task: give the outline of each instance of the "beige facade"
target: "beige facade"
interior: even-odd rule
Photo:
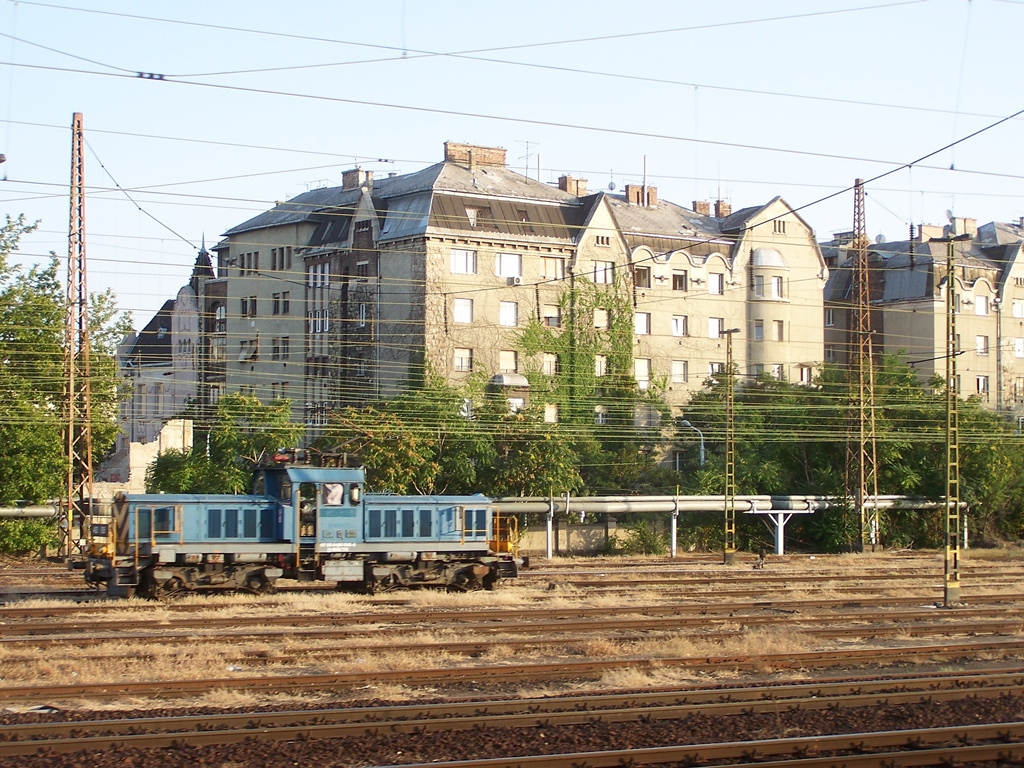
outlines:
[[[871,317],[876,354],[890,354],[913,364],[922,383],[945,375],[946,351],[947,251],[951,244],[954,252],[959,388],[964,397],[974,396],[990,408],[1024,415],[1024,261],[1021,257],[1022,226],[992,223],[978,228],[971,219],[956,219],[946,228],[926,227],[914,240],[874,244],[869,248]],[[826,245],[826,251],[838,264],[828,285],[825,306],[826,358],[841,365],[849,362],[851,350],[852,267],[845,243]]]
[[[805,382],[823,357],[822,292],[828,273],[810,227],[781,199],[733,213],[725,203],[695,203],[692,210],[659,199],[655,187],[627,186],[625,195],[588,194],[585,180],[563,176],[556,188],[524,177],[506,167],[504,150],[447,143],[444,161],[416,173],[376,178],[359,168],[345,173],[342,187],[311,191],[229,230],[219,246],[217,278],[207,282],[206,314],[220,313],[222,334],[223,385],[214,366],[204,376],[209,401],[220,391],[251,391],[264,399],[287,396],[315,435],[328,408],[389,398],[430,374],[456,384],[472,380],[502,389],[513,403],[530,400],[553,422],[574,402],[549,398],[547,381],[572,367],[593,372],[594,418],[600,424],[602,377],[623,376],[679,407],[726,363],[725,332],[735,328],[733,358],[744,380],[760,375]],[[540,328],[526,344],[524,330]]]

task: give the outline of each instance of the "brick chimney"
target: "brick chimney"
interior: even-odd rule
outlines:
[[[558,185],[559,189],[575,196],[582,197],[587,194],[587,180],[576,178],[566,175],[561,175],[558,180]]]
[[[722,200],[716,200],[714,208],[715,212],[715,218],[724,218],[729,216],[732,212],[731,204]]]
[[[693,209],[697,214],[705,216],[710,216],[711,208],[709,201],[695,201],[693,203]]]
[[[646,186],[647,199],[647,203],[646,203],[648,207],[656,207],[658,202],[657,192],[657,188],[652,186]]]
[[[373,175],[373,171],[365,171],[359,166],[354,169],[344,171],[342,175],[342,189],[352,189],[357,188],[366,182],[372,181]]]
[[[444,162],[451,162],[470,167],[506,167],[506,150],[502,148],[488,147],[452,142],[444,142]]]

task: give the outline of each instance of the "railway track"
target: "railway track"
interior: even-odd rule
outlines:
[[[231,690],[297,694],[305,692],[348,690],[382,684],[399,684],[410,687],[468,684],[517,684],[526,681],[558,681],[594,679],[604,673],[629,668],[639,670],[763,670],[821,669],[847,666],[952,661],[979,654],[1016,658],[1024,652],[1024,639],[846,650],[839,655],[836,651],[790,652],[749,655],[643,658],[617,658],[609,660],[557,661],[538,663],[475,664],[423,669],[379,670],[338,674],[263,675],[194,680],[159,680],[37,685],[6,685],[0,689],[0,702],[62,701],[71,699],[106,700],[134,697],[176,698],[198,695],[213,690]]]
[[[139,746],[145,749],[235,743],[250,740],[271,741],[337,738],[368,734],[423,733],[501,728],[559,727],[592,723],[648,722],[680,719],[696,713],[717,717],[766,713],[778,711],[867,707],[933,701],[1020,696],[1024,693],[1024,673],[1019,670],[1000,674],[974,675],[941,675],[895,679],[873,679],[844,682],[701,689],[641,693],[447,703],[439,704],[340,708],[275,712],[254,712],[215,716],[182,716],[26,724],[0,726],[0,757],[32,755],[38,752],[64,753]]]

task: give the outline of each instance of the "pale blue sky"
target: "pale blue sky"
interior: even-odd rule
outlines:
[[[212,245],[223,231],[275,203],[313,187],[340,183],[340,172],[357,162],[378,173],[414,171],[440,160],[445,139],[507,147],[510,164],[536,175],[538,151],[544,182],[566,172],[588,178],[592,189],[638,181],[647,155],[649,179],[661,197],[684,205],[721,195],[739,209],[781,196],[797,207],[822,239],[852,226],[852,195],[808,205],[853,183],[898,167],[1024,108],[1022,91],[1024,3],[1017,0],[847,0],[568,2],[523,0],[514,4],[444,0],[379,0],[375,3],[241,0],[146,2],[119,0],[0,1],[0,152],[7,154],[0,190],[3,212],[42,220],[41,230],[23,241],[24,258],[66,251],[71,117],[82,111],[86,130],[87,229],[90,289],[112,288],[140,326],[186,280],[196,251],[166,228],[197,244],[202,236]],[[1024,216],[1024,121],[1015,119],[868,187],[868,233],[902,239],[910,222],[944,223],[946,210],[984,222]],[[116,191],[100,162],[145,211]],[[473,58],[422,54],[470,51]],[[165,75],[164,81],[137,77],[138,72]]]

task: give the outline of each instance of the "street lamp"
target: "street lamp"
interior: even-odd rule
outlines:
[[[699,465],[702,466],[705,464],[705,446],[703,433],[696,427],[687,420],[681,420],[680,425],[687,428],[692,429],[699,435]]]

